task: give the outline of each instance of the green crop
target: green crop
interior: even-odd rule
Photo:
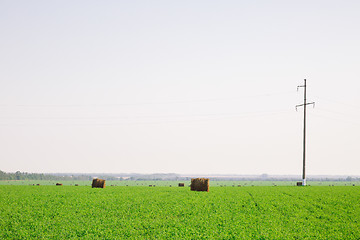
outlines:
[[[295,186],[297,182],[293,181],[282,181],[284,180],[273,181],[269,180],[263,181],[256,180],[252,181],[230,181],[210,180],[210,186],[215,187],[226,187],[251,186]],[[185,183],[185,186],[189,186],[191,181],[189,180],[174,180],[170,181],[154,180],[146,180],[148,181],[140,180],[137,181],[133,180],[125,180],[121,181],[117,180],[106,180],[106,186],[148,186],[150,185],[172,187],[178,186],[179,182]],[[34,185],[38,184],[45,185],[54,185],[58,182],[60,182],[64,185],[73,186],[76,184],[80,186],[91,186],[92,181],[78,180],[73,181],[65,180],[67,181],[44,180],[4,180],[0,181],[0,185]],[[360,183],[359,181],[308,181],[308,184],[312,186],[351,186],[355,185],[359,187]]]
[[[191,192],[188,187],[151,187],[129,186],[107,187],[103,189],[94,189],[88,186],[18,186],[0,185],[0,239],[360,239],[360,190],[359,186],[325,187],[262,186],[256,187],[212,187],[209,192]]]

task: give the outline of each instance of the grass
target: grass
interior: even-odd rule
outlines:
[[[223,187],[227,186],[234,187],[238,187],[239,185],[244,187],[251,186],[295,186],[297,181],[232,181],[218,181],[210,180],[210,186],[215,187]],[[129,180],[123,181],[110,181],[106,180],[106,186],[147,186],[152,185],[166,187],[172,186],[173,187],[177,187],[179,182],[185,183],[185,186],[189,186],[191,181],[190,180],[186,181],[181,180],[175,181],[163,181],[159,180],[143,181],[133,181]],[[91,186],[92,180],[84,181],[63,181],[41,180],[1,180],[0,185],[34,185],[38,184],[45,185],[54,185],[58,182],[60,182],[64,185],[69,186],[74,186],[76,183],[80,186]],[[308,181],[307,183],[313,186],[354,186],[352,185],[360,186],[360,181]]]
[[[188,187],[183,188],[175,187],[108,187],[104,189],[93,189],[87,186],[54,186],[0,185],[0,239],[360,239],[360,187],[356,186],[315,187],[271,186],[243,187],[212,187],[209,192],[191,192]]]

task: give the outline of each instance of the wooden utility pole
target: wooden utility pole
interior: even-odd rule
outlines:
[[[315,102],[313,102],[307,103],[306,92],[306,87],[307,87],[306,83],[306,79],[304,79],[304,85],[298,86],[297,89],[301,88],[302,86],[304,89],[304,103],[299,105],[296,105],[296,111],[297,109],[297,108],[303,106],[304,110],[303,125],[303,161],[302,178],[302,185],[305,186],[306,186],[306,176],[305,171],[306,161],[306,106],[309,105],[315,105]]]

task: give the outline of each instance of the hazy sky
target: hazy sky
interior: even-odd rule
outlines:
[[[302,174],[302,108],[295,112],[295,105],[303,103],[303,88],[296,92],[296,87],[303,84],[304,77],[308,80],[308,100],[316,102],[316,107],[308,109],[308,137],[307,174],[333,174],[360,175],[360,13],[360,1],[210,1],[148,1],[26,1],[0,0],[0,170],[13,172],[17,170],[31,172],[113,172],[164,173],[168,172],[209,174],[214,173],[245,174]]]

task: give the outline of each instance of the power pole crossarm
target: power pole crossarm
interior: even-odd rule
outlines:
[[[309,102],[311,103],[306,103],[306,105],[313,105],[315,108],[315,102]],[[300,107],[304,106],[304,104],[299,104],[301,105],[296,105],[295,107],[297,112],[297,108]]]
[[[311,105],[315,106],[315,102],[313,102],[307,103],[306,92],[306,87],[307,87],[306,83],[306,79],[304,79],[304,85],[298,86],[297,89],[302,88],[304,88],[304,103],[299,105],[296,105],[296,111],[298,107],[302,107],[304,108],[303,131],[303,162],[302,181],[302,185],[305,186],[306,186],[306,181],[305,166],[306,160],[305,162],[306,156],[306,107],[307,105]]]

